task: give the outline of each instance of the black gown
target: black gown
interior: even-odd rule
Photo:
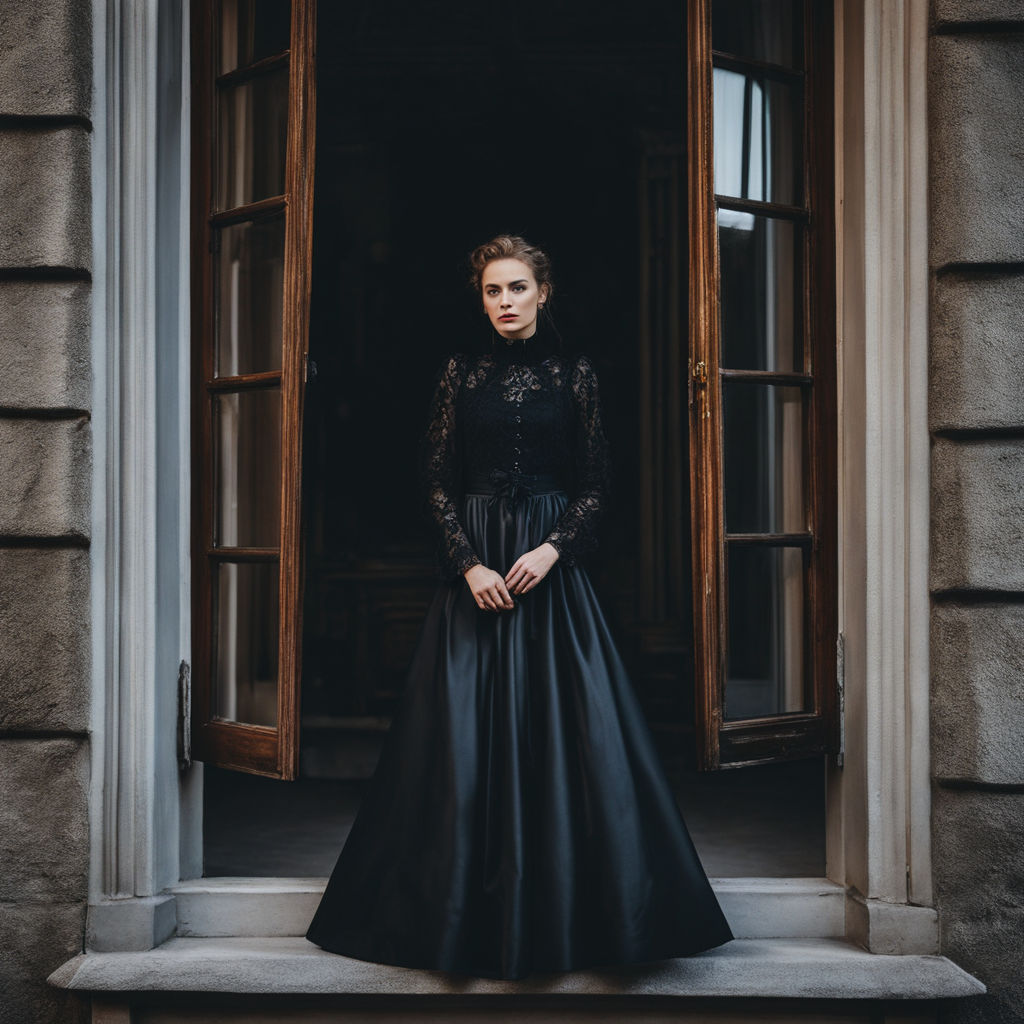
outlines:
[[[391,729],[306,938],[327,950],[369,961],[497,979],[688,956],[734,938],[705,874],[656,752],[654,742],[583,563],[597,543],[597,527],[609,490],[608,455],[595,370],[585,354],[563,355],[545,325],[532,338],[511,342],[495,337],[490,353],[450,355],[438,372],[420,462],[425,503],[439,531],[439,584],[424,620]],[[461,574],[478,561],[504,575],[518,556],[548,540],[560,555],[546,576],[505,611],[480,610]]]

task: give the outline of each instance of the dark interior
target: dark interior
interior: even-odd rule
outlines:
[[[534,8],[468,4],[320,4],[311,354],[318,372],[306,395],[304,485],[307,547],[300,781],[283,783],[206,769],[206,874],[322,875],[332,867],[397,698],[433,587],[433,537],[419,505],[414,462],[435,372],[447,352],[484,347],[490,330],[465,282],[469,250],[498,232],[520,233],[551,252],[557,288],[550,308],[567,346],[588,352],[597,367],[613,461],[613,499],[590,570],[710,875],[824,875],[824,771],[820,760],[704,774],[694,769],[692,617],[690,594],[686,438],[644,440],[639,414],[669,386],[685,392],[685,381],[642,369],[637,338],[644,329],[656,365],[685,365],[685,5],[643,0],[628,9],[573,1]],[[666,582],[641,559],[642,540],[653,522],[670,539],[677,558]],[[659,306],[659,297],[673,288],[677,306]],[[241,813],[250,802],[261,814]]]

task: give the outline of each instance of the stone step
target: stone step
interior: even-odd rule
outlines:
[[[78,992],[114,994],[208,993],[366,997],[374,1007],[388,1007],[414,996],[412,1020],[458,1001],[464,1004],[497,996],[530,996],[533,1004],[597,1007],[614,996],[621,1020],[636,1019],[628,1007],[633,1000],[640,1007],[659,997],[662,1007],[699,998],[851,1000],[927,1000],[962,997],[985,992],[984,985],[942,955],[879,955],[838,939],[739,939],[695,956],[606,969],[535,975],[516,981],[470,978],[432,971],[382,965],[324,952],[304,939],[295,937],[255,938],[175,938],[148,952],[86,953],[69,960],[48,979],[52,985]]]
[[[323,893],[325,879],[222,878],[202,878],[182,883],[170,890],[177,905],[177,935],[185,937],[250,936],[275,937],[303,936]],[[735,936],[742,939],[779,938],[842,938],[845,934],[845,893],[843,887],[823,878],[716,878],[710,879]]]

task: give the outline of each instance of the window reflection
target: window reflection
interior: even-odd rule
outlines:
[[[220,71],[225,72],[250,64],[288,49],[290,41],[290,0],[221,0]]]
[[[215,479],[215,543],[220,547],[278,547],[280,538],[281,433],[282,429],[280,388],[222,394],[214,399],[215,445],[214,459]]]
[[[803,553],[799,548],[735,545],[728,546],[728,647],[725,700],[727,721],[809,711],[811,702],[804,674],[804,586]]]
[[[287,137],[288,70],[284,67],[235,85],[221,86],[218,105],[218,142],[216,203],[218,209],[229,209],[284,193]]]
[[[216,310],[216,374],[221,377],[281,369],[282,359],[284,272],[284,240],[285,218],[283,213],[268,218],[231,225],[220,230],[215,268]]]
[[[738,381],[725,381],[723,389],[725,518],[727,531],[731,533],[797,533],[806,529],[803,435],[803,397],[800,388]]]
[[[714,0],[712,7],[712,46],[717,51],[789,67],[800,67],[802,63],[802,0]]]
[[[215,714],[219,718],[235,722],[273,727],[277,724],[278,620],[278,565],[274,563],[228,564],[218,565],[214,579],[215,623]]]
[[[720,305],[722,349],[721,364],[725,368],[800,372],[803,366],[801,307],[800,253],[797,249],[802,230],[791,221],[720,209],[718,213],[719,235]]]
[[[751,73],[717,67],[713,69],[714,176],[716,193],[724,196],[798,206],[802,199],[800,181],[800,93],[795,86]],[[722,211],[728,214],[729,226],[750,227],[751,214],[734,211]]]

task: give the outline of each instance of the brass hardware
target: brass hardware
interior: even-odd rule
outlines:
[[[705,361],[700,361],[694,366],[693,378],[696,383],[703,385],[707,383],[707,369]]]

